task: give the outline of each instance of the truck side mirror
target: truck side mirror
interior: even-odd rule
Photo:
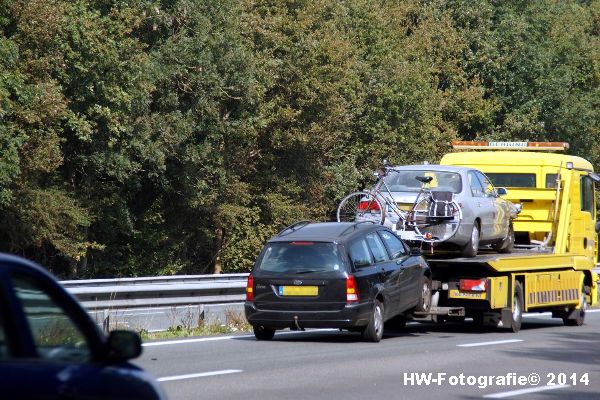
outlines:
[[[508,193],[507,189],[503,187],[500,187],[496,189],[498,196],[503,196],[507,194]]]

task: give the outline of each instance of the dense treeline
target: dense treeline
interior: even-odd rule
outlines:
[[[0,0],[0,248],[40,261],[60,276],[123,276],[248,270],[263,241],[283,226],[300,219],[329,219],[341,196],[370,182],[370,173],[383,157],[397,163],[438,161],[452,139],[551,140],[571,142],[571,151],[600,166],[600,1],[522,0],[408,0],[386,1],[354,0]]]

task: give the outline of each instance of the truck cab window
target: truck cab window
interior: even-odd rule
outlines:
[[[593,183],[592,179],[587,176],[582,176],[580,183],[581,205],[581,211],[586,211],[590,213],[593,219],[595,217],[594,196]]]

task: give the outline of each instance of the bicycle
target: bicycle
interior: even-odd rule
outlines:
[[[418,176],[414,178],[421,183],[421,187],[412,205],[408,210],[404,210],[395,202],[392,194],[384,179],[390,173],[400,172],[387,164],[377,170],[377,181],[372,190],[364,190],[352,193],[342,199],[337,210],[337,222],[352,222],[369,221],[384,225],[387,219],[393,230],[399,231],[403,239],[433,243],[446,241],[456,233],[462,219],[462,212],[460,206],[453,198],[453,192],[432,190],[429,186],[433,180],[433,176]]]

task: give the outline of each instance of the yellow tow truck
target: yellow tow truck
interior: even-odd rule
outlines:
[[[520,207],[521,211],[513,222],[515,234],[515,249],[510,255],[483,251],[474,258],[449,258],[445,256],[432,256],[428,258],[433,274],[435,309],[444,310],[431,318],[463,319],[470,316],[477,324],[493,325],[518,331],[521,326],[523,312],[551,312],[553,317],[563,319],[565,325],[583,325],[587,307],[596,305],[598,297],[598,275],[593,271],[597,263],[599,224],[596,220],[594,182],[600,182],[600,176],[594,173],[591,163],[580,157],[554,153],[568,149],[568,143],[540,142],[453,142],[454,149],[459,151],[445,155],[439,164],[445,165],[474,167],[485,173],[497,187],[504,187],[508,190],[504,197]]]

